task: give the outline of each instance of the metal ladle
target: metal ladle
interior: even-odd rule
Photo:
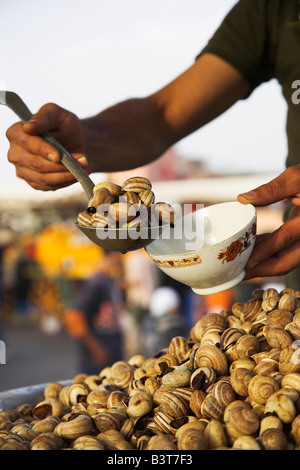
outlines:
[[[146,227],[139,230],[134,229],[125,229],[111,228],[107,229],[81,226],[76,222],[75,224],[92,242],[108,251],[118,251],[124,253],[142,248],[148,245],[158,238],[166,226]],[[56,139],[49,133],[49,132],[45,132],[40,135],[43,138],[59,151],[61,158],[61,162],[73,175],[85,191],[88,201],[92,198],[93,194],[94,183],[82,168]],[[31,119],[32,114],[24,102],[16,93],[9,91],[0,91],[0,104],[5,105],[11,109],[25,123]]]

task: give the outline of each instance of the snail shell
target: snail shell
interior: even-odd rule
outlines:
[[[279,386],[275,379],[269,376],[263,375],[254,375],[250,381],[248,387],[248,392],[250,399],[259,404],[264,405],[270,396],[274,393],[279,390]]]
[[[122,192],[127,191],[131,191],[137,193],[152,189],[152,185],[149,179],[142,177],[136,176],[138,177],[131,177],[125,180],[122,185]]]
[[[285,331],[288,332],[293,339],[294,340],[300,340],[300,328],[299,328],[295,325],[294,321],[290,323],[288,323],[285,327]]]
[[[298,373],[291,373],[284,375],[281,381],[281,383],[282,387],[289,387],[299,392],[300,394],[300,374]]]
[[[59,400],[59,394],[63,387],[60,383],[56,382],[51,382],[45,387],[44,392],[44,398],[50,398],[54,399]]]
[[[87,211],[81,211],[78,215],[77,220],[78,224],[84,226],[93,226],[92,219],[93,214],[92,214]]]
[[[249,334],[245,334],[240,337],[237,341],[235,345],[235,348],[237,353],[240,358],[245,357],[250,357],[254,354],[260,351],[260,344],[258,339],[254,336]]]
[[[59,417],[63,416],[65,412],[65,408],[59,401],[52,399],[47,399],[40,402],[33,408],[32,412],[34,417],[38,419],[43,419],[51,415],[53,415]]]
[[[295,298],[293,295],[286,293],[287,294],[283,294],[279,301],[278,306],[279,309],[286,310],[293,312],[295,308],[296,304]]]
[[[177,446],[175,442],[171,438],[170,436],[162,436],[156,435],[151,437],[146,448],[146,450],[172,450],[177,450]]]
[[[177,446],[178,450],[190,450],[194,451],[201,450],[205,450],[207,445],[206,440],[203,433],[200,430],[191,428],[185,430],[179,434],[177,442]]]
[[[170,424],[173,419],[174,418],[161,411],[158,411],[154,416],[154,421],[158,429],[165,433],[170,433],[171,431],[171,426]]]
[[[133,379],[134,377],[134,369],[130,367],[124,367],[119,373],[117,377],[114,378],[114,382],[116,386],[123,390],[127,388]]]
[[[229,404],[235,400],[235,394],[230,382],[224,381],[219,381],[213,385],[212,392],[216,399],[223,409],[225,409]]]
[[[263,311],[268,312],[274,309],[278,304],[280,298],[276,296],[271,296],[273,297],[268,297],[263,300],[261,306],[263,310]]]
[[[70,405],[74,405],[83,401],[86,401],[86,399],[90,391],[88,387],[88,386],[83,383],[73,383],[68,390],[68,396],[67,400],[69,404]]]
[[[248,369],[249,371],[253,371],[255,367],[255,363],[253,360],[254,355],[250,358],[245,358],[247,357],[240,358],[231,363],[229,368],[230,374],[231,374],[233,370],[240,367]]]
[[[175,366],[179,366],[180,364],[179,360],[173,355],[169,353],[166,354],[156,359],[155,363],[155,367],[158,373],[161,373],[161,369],[160,364],[164,364],[169,367]]]
[[[257,288],[253,290],[251,294],[252,298],[257,299],[263,299],[264,289],[260,288]]]
[[[48,417],[38,421],[32,425],[32,429],[37,432],[40,433],[53,432],[55,428],[60,421],[60,419],[54,416],[50,416]]]
[[[83,414],[79,414],[73,418],[69,421],[59,423],[54,429],[54,433],[56,433],[60,436],[65,439],[69,439],[73,440],[82,435],[88,434],[92,432],[93,428],[93,422],[91,418],[87,415]]]
[[[287,440],[286,436],[282,430],[278,429],[266,429],[260,436],[260,441],[264,450],[285,450],[287,446]]]
[[[174,418],[178,418],[189,414],[189,409],[188,404],[186,400],[178,396],[177,396],[170,392],[166,392],[162,397],[160,406],[160,410],[164,413]]]
[[[111,219],[119,223],[123,223],[128,222],[134,219],[137,215],[137,209],[134,205],[124,202],[118,202],[111,204],[109,207],[108,214]]]
[[[32,429],[28,424],[18,424],[14,426],[13,426],[10,431],[13,433],[15,433],[22,437],[23,437],[24,440],[31,442],[34,438],[38,436],[38,432],[37,431]]]
[[[299,373],[300,371],[300,362],[299,358],[300,350],[299,345],[294,343],[291,345],[283,349],[282,350],[279,357],[279,372],[283,374],[284,375],[291,373]]]
[[[162,380],[151,377],[150,377],[145,380],[145,392],[153,396],[158,389],[159,389],[161,385],[161,381]]]
[[[134,421],[132,418],[127,418],[122,424],[120,431],[123,435],[126,440],[130,440],[135,430],[135,426]]]
[[[204,432],[204,436],[207,442],[207,446],[209,450],[210,450],[225,446],[225,447],[229,445],[228,441],[223,424],[218,420],[213,419],[211,420],[210,420],[205,428]]]
[[[254,321],[259,313],[261,312],[262,308],[262,301],[258,299],[251,299],[244,304],[243,308],[242,317],[241,317],[245,322],[250,321]]]
[[[278,348],[282,349],[291,345],[293,341],[293,339],[291,335],[285,330],[281,328],[277,328],[275,327],[266,332],[265,336],[268,343],[272,348]]]
[[[278,361],[269,358],[265,358],[257,364],[253,370],[254,374],[269,375],[270,375],[274,372],[278,371]]]
[[[239,400],[236,400],[227,406],[224,412],[223,418],[228,436],[231,443],[238,437],[242,435],[254,435],[259,428],[259,419],[257,415],[250,407],[247,403]]]
[[[124,401],[127,397],[127,393],[126,393],[123,391],[114,391],[110,393],[107,399],[106,406],[109,408],[113,408],[111,407],[117,406],[117,404]]]
[[[240,319],[243,313],[243,310],[244,304],[240,302],[237,302],[232,305],[232,311],[233,315],[239,319]]]
[[[257,440],[257,439],[252,436],[244,435],[246,436],[241,436],[236,439],[233,444],[232,449],[241,450],[261,450],[261,448]]]
[[[184,417],[176,418],[171,421],[170,425],[172,433],[174,434],[176,438],[178,438],[180,434],[186,430],[187,429],[195,429],[199,430],[203,432],[207,424],[197,419],[199,418],[193,416],[182,416]]]
[[[217,375],[226,375],[227,370],[228,366],[227,360],[225,354],[217,346],[211,345],[207,345],[205,346],[199,347],[196,351],[195,359],[196,363],[199,368],[204,367],[211,367],[215,370]]]
[[[190,386],[195,390],[201,390],[205,391],[210,385],[216,381],[217,377],[216,370],[211,367],[202,367],[197,369],[192,373],[192,374],[190,378]]]
[[[202,405],[206,397],[206,393],[204,391],[200,390],[196,390],[191,394],[189,405],[191,410],[192,410],[196,417],[201,418],[202,416]]]
[[[190,354],[191,347],[189,343],[184,337],[180,336],[175,336],[177,337],[173,337],[169,344],[168,351],[168,353],[176,358],[180,363],[188,359]]]
[[[117,185],[117,184],[109,182],[102,182],[97,184],[96,184],[93,189],[93,193],[95,194],[101,188],[107,188],[113,197],[117,197],[120,195],[121,191],[121,186]]]
[[[140,392],[130,397],[128,404],[127,411],[128,417],[133,418],[137,418],[145,415],[151,411],[152,409],[153,404],[153,400],[152,396],[145,392]]]
[[[228,349],[231,346],[236,343],[237,340],[244,334],[240,329],[231,327],[233,328],[227,328],[222,334],[220,340],[220,347],[223,351]]]
[[[292,423],[291,428],[291,435],[293,439],[297,446],[300,446],[300,415],[298,415],[294,420]]]
[[[233,389],[237,394],[243,397],[247,397],[248,395],[248,388],[250,380],[253,378],[254,374],[249,370],[245,368],[241,367],[236,367],[238,368],[233,369],[230,375],[230,382]]]
[[[100,387],[98,387],[90,392],[87,397],[86,400],[88,404],[97,403],[99,407],[99,404],[106,407],[107,400],[109,396],[110,392],[110,391],[104,388]]]
[[[135,192],[129,191],[125,191],[119,198],[117,202],[127,202],[125,203],[136,205],[138,208],[140,205],[141,201],[139,197]]]
[[[264,290],[262,298],[265,299],[269,297],[280,297],[278,290],[275,288],[269,288]]]
[[[183,387],[189,384],[190,382],[191,373],[190,369],[187,368],[182,366],[176,366],[171,368],[171,371],[167,373],[162,377],[161,381],[162,385],[164,385],[168,387]]]
[[[146,207],[150,207],[155,201],[155,196],[152,190],[147,190],[139,193],[139,197],[140,199]]]
[[[270,311],[267,318],[267,324],[270,325],[274,326],[278,328],[283,328],[289,323],[293,321],[293,315],[290,311],[281,309],[280,308]]]
[[[160,221],[160,223],[165,224],[170,224],[168,225],[174,226],[175,220],[175,212],[173,207],[169,204],[163,202],[159,202],[154,204],[151,206],[151,219],[153,218]]]
[[[224,409],[220,403],[218,401],[213,393],[208,393],[205,398],[202,404],[201,409],[201,415],[206,418],[214,419],[218,420],[222,420],[223,416]]]
[[[93,436],[79,436],[72,444],[72,449],[77,450],[105,450],[105,446],[101,443],[97,437]]]
[[[291,398],[283,394],[278,394],[274,393],[276,394],[271,395],[266,402],[265,407],[265,413],[275,413],[280,418],[283,423],[291,423],[294,419],[296,415],[296,411],[295,406]]]
[[[293,324],[294,324],[296,328],[300,329],[300,312],[299,310],[296,314],[294,310]]]
[[[114,199],[113,195],[111,193],[108,188],[102,187],[94,191],[94,194],[92,198],[89,202],[87,211],[88,210],[89,212],[89,207],[95,207],[96,209],[103,204],[108,205],[112,203],[113,203]]]
[[[199,320],[196,323],[194,329],[195,334],[197,339],[201,340],[205,332],[208,328],[215,327],[220,327],[220,331],[224,330],[227,326],[227,318],[223,316],[216,313],[208,313]]]
[[[112,413],[109,412],[111,411],[104,411],[93,417],[96,426],[99,431],[104,433],[105,431],[113,429],[119,431],[121,427],[121,422],[119,418],[116,414]]]
[[[277,429],[282,430],[283,428],[283,424],[279,417],[274,415],[270,415],[262,418],[260,424],[260,429],[259,433],[260,435],[267,429]]]

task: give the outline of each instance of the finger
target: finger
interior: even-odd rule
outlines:
[[[63,121],[68,115],[68,111],[64,109],[53,103],[48,103],[41,107],[37,113],[33,115],[31,119],[26,123],[24,125],[24,131],[31,135],[36,135],[44,133],[46,131],[50,131],[57,128]]]
[[[286,274],[295,268],[300,265],[300,241],[293,246],[281,251],[265,261],[251,269],[247,270],[245,275],[244,280],[247,280],[259,277],[281,276]]]
[[[71,185],[77,181],[73,175],[69,171],[64,172],[44,173],[39,173],[29,169],[26,167],[16,167],[16,175],[20,178],[24,180],[33,188],[38,190],[47,191],[53,191],[57,189]]]
[[[247,269],[250,269],[266,260],[277,253],[298,243],[300,239],[300,218],[296,218],[290,220],[284,224],[268,236],[265,236],[264,238],[254,249],[250,259],[247,265]]]
[[[32,170],[39,173],[65,172],[69,170],[61,163],[54,163],[42,157],[43,156],[36,155],[23,149],[22,147],[15,145],[13,149],[9,149],[8,154],[8,160],[16,166],[21,167],[28,167],[28,169]],[[82,154],[72,154],[73,158],[78,162],[81,167],[85,169],[89,166],[86,157]]]
[[[291,197],[300,197],[300,166],[298,165],[290,167],[278,176],[269,182],[258,187],[246,193],[241,193],[238,197],[239,202],[246,204],[251,203],[257,206],[265,206],[285,199]]]
[[[42,156],[43,157],[55,162],[60,162],[60,157],[58,151],[52,147],[52,145],[45,141],[42,137],[36,136],[29,136],[24,132],[23,128],[24,126],[22,122],[18,122],[8,128],[6,132],[6,136],[10,143],[11,154],[15,153],[14,152],[15,145],[20,148],[24,148],[27,152]]]

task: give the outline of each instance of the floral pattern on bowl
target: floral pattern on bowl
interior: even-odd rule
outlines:
[[[230,262],[234,260],[238,254],[239,255],[246,250],[251,246],[251,242],[250,235],[256,236],[256,222],[254,222],[252,226],[250,232],[246,231],[244,235],[237,240],[233,241],[229,246],[219,252],[218,260],[222,260],[222,263],[226,262]]]

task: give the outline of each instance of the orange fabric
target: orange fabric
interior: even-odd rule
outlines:
[[[75,338],[81,338],[87,334],[89,330],[89,327],[86,319],[84,315],[81,311],[74,309],[67,309],[64,313],[63,319],[64,325],[66,329],[70,335]]]
[[[205,301],[206,309],[209,311],[215,310],[213,309],[216,308],[230,309],[232,302],[232,292],[230,289],[222,292],[205,296]]]

